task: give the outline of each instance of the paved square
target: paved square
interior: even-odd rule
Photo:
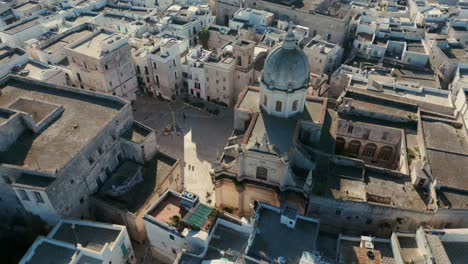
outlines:
[[[229,136],[232,132],[233,124],[233,109],[218,107],[220,113],[216,116],[187,104],[179,100],[173,103],[146,96],[139,96],[133,105],[134,119],[156,130],[157,142],[160,150],[180,160],[184,181],[184,185],[187,190],[199,195],[201,202],[211,201],[212,206],[215,200],[212,182],[209,173],[217,156],[221,154]],[[177,128],[177,132],[165,133],[165,126],[175,124]],[[210,104],[206,104],[208,109],[213,109],[217,106]]]

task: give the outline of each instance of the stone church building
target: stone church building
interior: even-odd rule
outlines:
[[[235,108],[234,132],[230,138],[223,154],[216,162],[214,172],[216,191],[216,206],[222,208],[229,208],[241,215],[249,215],[255,202],[264,202],[278,206],[284,203],[292,204],[305,213],[308,199],[312,186],[312,172],[316,165],[313,157],[297,143],[302,141],[308,145],[319,144],[327,103],[326,99],[307,96],[310,78],[308,61],[307,57],[297,44],[292,30],[290,29],[281,45],[275,48],[267,57],[259,86],[255,87],[247,87],[241,94]]]

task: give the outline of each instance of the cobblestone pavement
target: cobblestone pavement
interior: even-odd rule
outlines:
[[[180,100],[173,102],[167,102],[159,99],[146,96],[139,96],[133,106],[134,119],[156,130],[157,142],[160,150],[180,160],[185,189],[199,195],[201,202],[210,202],[213,206],[215,200],[212,182],[209,173],[217,156],[221,154],[233,127],[233,112],[232,108],[225,108],[214,105],[210,103],[206,103],[205,108],[212,109],[216,108],[220,109],[219,115],[213,115],[204,110],[200,110]],[[172,126],[174,123],[177,128],[175,132],[168,133],[164,131],[167,125]]]

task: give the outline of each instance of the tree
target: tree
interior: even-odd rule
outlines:
[[[198,38],[202,45],[204,49],[208,49],[208,41],[210,37],[210,34],[206,27],[202,27],[198,33]]]

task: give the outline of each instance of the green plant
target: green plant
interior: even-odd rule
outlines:
[[[210,34],[206,27],[202,27],[198,33],[198,38],[204,49],[208,49],[208,41],[210,37]]]
[[[460,123],[452,123],[452,126],[457,129],[460,129],[464,126]]]
[[[416,154],[412,149],[408,148],[407,149],[407,158],[408,164],[410,164],[412,160],[416,158]]]

